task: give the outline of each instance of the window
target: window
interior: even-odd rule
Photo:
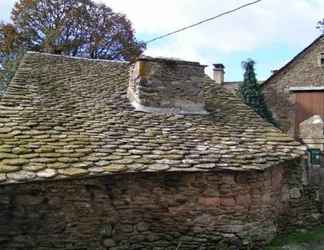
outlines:
[[[320,53],[319,58],[319,66],[324,66],[324,53]]]

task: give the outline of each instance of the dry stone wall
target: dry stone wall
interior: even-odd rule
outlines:
[[[289,169],[279,166],[272,170],[236,173],[232,172],[204,173],[151,173],[118,175],[79,180],[63,180],[59,181],[9,185],[0,187],[0,250],[52,250],[56,249],[75,250],[95,249],[100,250],[145,249],[244,249],[262,244],[272,239],[278,231],[296,225],[318,223],[316,204],[307,201],[300,180],[301,176],[299,170],[293,162]],[[306,204],[305,211],[302,204]]]

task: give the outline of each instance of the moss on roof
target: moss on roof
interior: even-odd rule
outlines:
[[[43,180],[134,172],[181,171],[216,171],[227,170],[238,171],[261,170],[298,157],[305,153],[301,145],[261,119],[235,96],[216,84],[207,75],[203,82],[209,115],[184,115],[147,113],[134,111],[126,96],[130,66],[126,63],[97,60],[90,60],[36,53],[27,53],[0,104],[0,180],[2,184]]]

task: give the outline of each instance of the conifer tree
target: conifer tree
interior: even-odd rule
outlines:
[[[242,84],[240,84],[238,92],[243,101],[257,112],[261,117],[274,124],[275,124],[271,111],[267,108],[262,91],[261,87],[257,80],[254,67],[255,63],[251,58],[246,61],[242,62],[242,66],[244,70],[244,80]]]

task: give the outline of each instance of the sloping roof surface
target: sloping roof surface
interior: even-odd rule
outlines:
[[[253,169],[261,170],[284,161],[298,157],[305,153],[300,145],[261,119],[236,97],[216,84],[207,76],[203,82],[209,115],[182,115],[135,112],[126,96],[130,66],[126,63],[69,58],[36,53],[27,53],[7,91],[0,104],[0,180],[2,184],[74,177],[145,171],[151,172],[162,171],[205,171],[234,170],[243,171]]]
[[[225,88],[233,92],[237,91],[239,89],[239,85],[243,83],[243,81],[233,81],[229,82],[224,82],[223,85]]]
[[[241,83],[242,85],[243,81],[226,81],[228,82],[224,82],[223,85],[224,88],[232,92],[232,93],[236,93],[236,90],[237,92]],[[259,84],[262,85],[264,81],[258,81]]]
[[[276,72],[270,76],[267,80],[262,83],[263,86],[269,82],[273,79],[274,79],[289,68],[292,64],[293,65],[296,60],[304,56],[310,49],[324,38],[324,35],[320,35],[319,37],[314,40],[311,44],[304,49],[294,57],[286,64],[281,68],[278,70],[276,70]]]

